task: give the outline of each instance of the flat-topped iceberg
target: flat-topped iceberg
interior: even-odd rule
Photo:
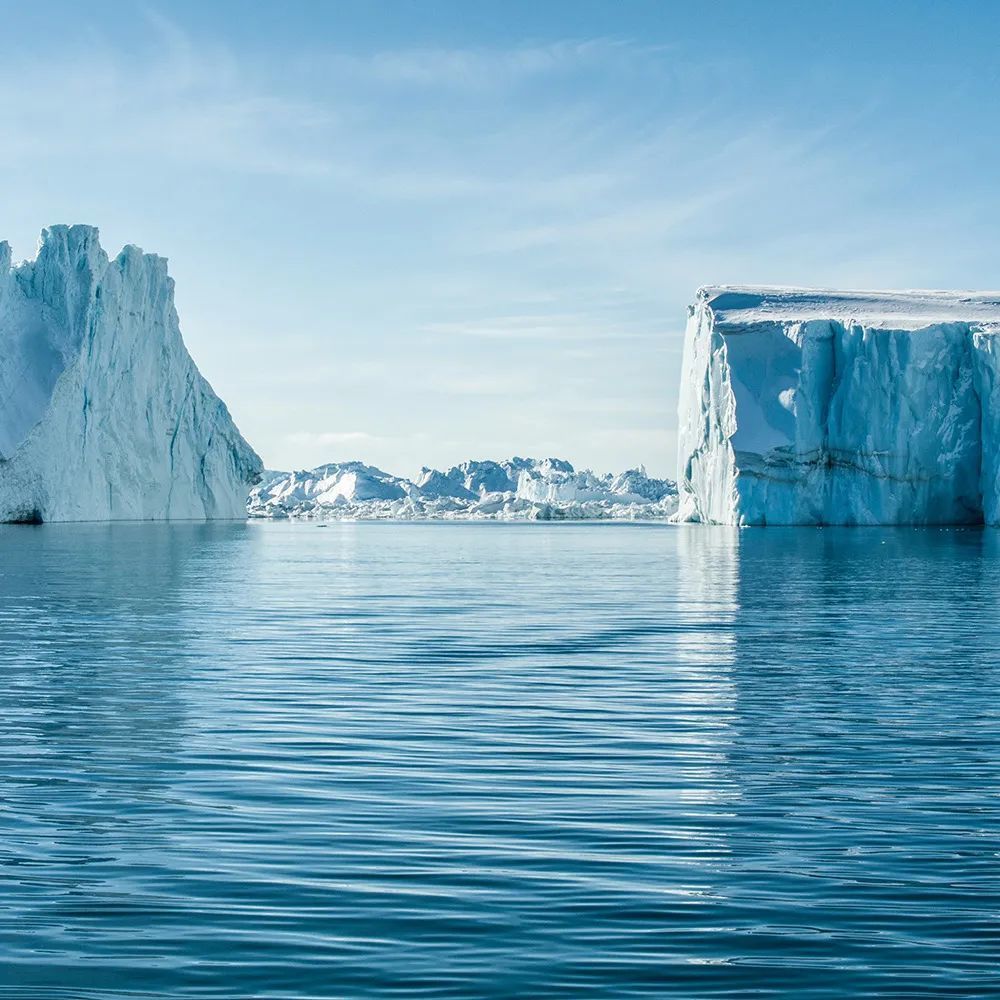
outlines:
[[[0,242],[0,521],[49,521],[230,518],[244,517],[247,488],[259,478],[261,461],[238,432],[226,407],[197,369],[182,341],[165,259],[128,246],[111,261],[100,247],[97,230],[87,226],[57,226],[44,230],[36,258],[12,267],[10,245]]]
[[[557,459],[514,458],[500,462],[470,461],[443,471],[424,468],[414,482],[358,462],[334,463],[299,472],[268,472],[250,494],[247,513],[254,518],[361,519],[455,519],[526,520],[577,519],[665,519],[676,511],[676,488],[672,482],[649,477],[641,467],[616,475],[599,476],[588,470],[577,472],[569,462]]]
[[[679,519],[730,524],[1000,524],[1000,391],[997,334],[1000,329],[1000,293],[902,292],[840,292],[781,288],[709,287],[699,290],[686,330],[679,413]]]

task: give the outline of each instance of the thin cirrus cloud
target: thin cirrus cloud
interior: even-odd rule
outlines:
[[[625,56],[632,47],[623,42],[606,38],[578,40],[562,40],[540,45],[519,45],[509,48],[423,48],[378,52],[362,57],[340,54],[333,57],[332,65],[346,76],[388,86],[418,86],[434,88],[467,88],[471,86],[487,89],[504,88],[542,76],[578,72],[582,64],[600,64]]]
[[[339,448],[345,445],[352,446],[371,443],[379,439],[377,435],[364,431],[297,431],[288,435],[288,439],[296,444],[305,443],[328,447]]]
[[[198,44],[164,16],[150,14],[153,44],[144,58],[128,57],[100,38],[89,38],[84,51],[61,53],[40,75],[30,56],[6,61],[0,85],[35,77],[41,83],[25,91],[22,101],[0,103],[0,130],[7,159],[77,149],[95,156],[127,156],[235,171],[314,179],[319,187],[405,201],[447,201],[497,198],[520,207],[510,226],[487,229],[478,249],[505,253],[570,240],[630,239],[638,232],[661,231],[690,223],[733,195],[731,186],[713,181],[707,194],[701,184],[720,173],[717,149],[734,144],[731,126],[700,114],[656,129],[639,115],[613,126],[599,82],[644,72],[668,88],[677,73],[664,70],[663,49],[611,39],[564,41],[506,49],[455,49],[382,51],[360,56],[333,53],[300,66],[300,91],[290,92],[253,63],[218,45]],[[479,133],[446,106],[422,112],[415,124],[406,123],[415,85],[420,90],[471,90],[489,128]],[[734,150],[745,165],[739,187],[752,190],[754,176],[767,176],[780,145],[768,134],[754,150]],[[522,85],[534,88],[566,78],[581,85],[582,95],[537,108],[530,90],[509,108],[504,106]],[[78,104],[65,101],[65,93],[84,91],[89,99]],[[746,123],[745,139],[760,131],[758,123]],[[549,210],[558,218],[537,220]]]
[[[601,323],[585,313],[575,314],[545,314],[513,315],[484,317],[474,322],[464,321],[440,322],[426,324],[420,329],[430,340],[437,338],[481,338],[489,340],[525,340],[537,342],[557,341],[577,345],[593,341],[610,341],[619,342],[660,336],[658,331],[650,330],[645,323],[630,321],[628,317],[607,318]]]
[[[56,54],[16,50],[8,54],[0,67],[0,85],[6,93],[18,93],[18,100],[0,100],[0,129],[7,171],[14,161],[44,154],[73,153],[89,158],[126,156],[141,161],[215,167],[240,172],[292,175],[322,175],[329,167],[328,159],[316,151],[316,143],[330,123],[329,110],[311,100],[276,92],[254,81],[233,54],[220,47],[199,47],[163,17],[151,16],[147,49],[140,55],[124,52],[100,34],[88,32],[82,44],[71,45]],[[86,100],[67,101],[66,94],[86,94]]]

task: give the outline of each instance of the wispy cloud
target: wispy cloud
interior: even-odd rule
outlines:
[[[268,69],[219,45],[196,41],[164,13],[148,11],[149,37],[144,50],[126,56],[99,35],[39,67],[38,54],[10,52],[0,66],[0,89],[19,98],[0,101],[0,138],[7,164],[60,155],[82,155],[314,180],[318,188],[404,202],[474,202],[485,211],[481,250],[510,253],[563,243],[622,242],[678,228],[714,210],[737,190],[751,189],[774,161],[760,135],[760,122],[720,122],[684,101],[682,60],[662,48],[614,38],[571,39],[507,47],[394,49],[361,54],[332,51],[300,63],[294,89]],[[638,74],[648,75],[650,96],[623,116],[609,89]],[[413,88],[453,90],[459,103],[421,103]],[[572,80],[579,95],[537,100],[560,79]],[[505,226],[489,218],[491,206],[508,214]],[[86,101],[66,101],[71,93],[86,93]]]
[[[625,316],[602,321],[592,315],[580,314],[547,314],[484,316],[475,319],[425,324],[420,330],[426,334],[449,337],[501,340],[527,340],[538,343],[549,341],[570,341],[576,344],[587,341],[644,339],[657,335],[644,324],[637,330],[634,322]]]
[[[0,88],[8,97],[0,101],[0,137],[6,169],[19,162],[55,156],[132,158],[136,162],[160,162],[215,167],[242,172],[295,175],[323,174],[329,167],[327,156],[316,148],[322,131],[330,124],[330,110],[311,100],[286,96],[251,78],[235,57],[222,47],[198,47],[175,24],[159,14],[148,14],[151,29],[147,51],[127,56],[100,35],[89,35],[84,44],[44,59],[34,52],[8,52],[0,65]]]
[[[288,442],[297,446],[311,446],[340,448],[344,446],[368,445],[380,440],[380,436],[364,431],[296,431],[285,436]]]
[[[364,77],[386,85],[462,88],[491,88],[506,87],[542,76],[579,71],[581,65],[600,63],[624,55],[628,47],[623,43],[610,39],[562,40],[538,45],[520,45],[509,48],[424,48],[377,52],[365,57],[340,55],[336,60],[339,69],[356,77]]]

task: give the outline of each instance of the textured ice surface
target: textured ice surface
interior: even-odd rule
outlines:
[[[129,246],[111,261],[101,249],[96,228],[56,226],[43,231],[37,257],[11,268],[10,245],[0,242],[0,521],[33,520],[56,521],[243,517],[247,488],[259,478],[260,460],[237,431],[226,408],[197,369],[182,341],[165,259]]]
[[[676,509],[676,487],[671,481],[649,478],[641,467],[616,475],[599,476],[589,471],[577,472],[569,462],[553,459],[515,458],[501,462],[471,460],[444,472],[424,468],[415,483],[358,462],[325,465],[306,472],[266,472],[263,481],[251,491],[247,509],[251,517],[286,518],[487,519],[648,519],[669,517]]]
[[[834,292],[776,288],[708,287],[701,289],[691,310],[686,334],[680,402],[678,519],[737,524],[947,524],[1000,523],[1000,395],[996,338],[1000,325],[1000,294],[929,292]]]

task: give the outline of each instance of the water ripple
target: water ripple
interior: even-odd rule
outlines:
[[[64,1000],[140,998],[529,997],[983,997],[1000,995],[1000,701],[1000,543],[995,532],[672,528],[652,525],[350,524],[43,526],[0,530],[0,997]]]

